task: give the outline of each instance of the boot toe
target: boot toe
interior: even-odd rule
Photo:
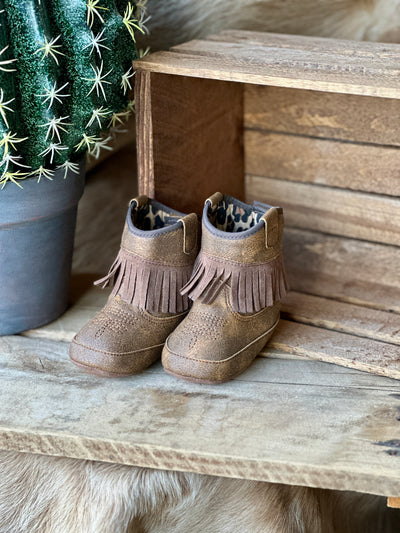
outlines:
[[[91,347],[80,344],[74,339],[71,344],[69,354],[71,361],[76,365],[84,369],[91,374],[94,374],[101,377],[122,377],[140,373],[160,358],[163,346],[162,344],[139,350],[125,353],[107,352],[101,351]]]
[[[278,319],[270,328],[258,335],[248,339],[243,343],[239,343],[235,335],[223,335],[222,331],[219,336],[203,333],[200,338],[195,338],[189,334],[192,323],[187,319],[168,337],[162,352],[162,364],[167,373],[184,380],[198,383],[213,384],[224,383],[238,376],[246,370],[267,343],[278,323]]]
[[[163,343],[152,342],[149,336],[139,335],[141,322],[137,320],[139,315],[126,314],[121,306],[121,302],[113,302],[108,305],[89,322],[82,329],[75,337],[70,345],[69,355],[72,362],[92,374],[105,377],[121,377],[141,372],[161,357]],[[118,315],[114,309],[118,305]]]
[[[70,345],[70,349],[69,353],[71,361],[76,365],[84,369],[88,372],[103,377],[122,377],[134,374],[140,373],[153,363],[160,358],[163,344],[129,352],[111,352],[82,344],[75,338]]]
[[[224,378],[222,365],[217,362],[200,359],[193,357],[189,357],[183,354],[176,353],[171,350],[167,341],[162,352],[162,363],[166,372],[173,376],[190,382],[205,383],[222,383],[228,380],[230,378]]]
[[[203,358],[201,354],[195,353],[190,349],[178,351],[176,347],[172,348],[173,344],[172,334],[166,341],[162,354],[162,363],[166,372],[176,377],[187,381],[208,384],[214,384],[223,383],[230,380],[242,372],[250,363],[243,365],[243,358],[237,356],[237,354],[229,355],[223,359],[214,360],[214,359]],[[203,354],[208,353],[213,350],[213,346],[203,349]]]

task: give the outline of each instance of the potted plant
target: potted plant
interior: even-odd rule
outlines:
[[[56,318],[65,310],[67,303],[77,206],[84,188],[84,161],[86,152],[96,157],[103,148],[107,149],[113,130],[123,123],[133,110],[133,102],[129,101],[133,73],[132,60],[136,58],[135,31],[142,31],[146,0],[133,1],[115,0],[0,0],[0,335],[11,334],[42,325]]]

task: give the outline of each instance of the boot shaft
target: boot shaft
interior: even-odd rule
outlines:
[[[114,280],[112,297],[119,296],[124,301],[151,313],[180,313],[188,310],[189,304],[188,297],[180,294],[180,290],[190,278],[195,258],[198,252],[198,220],[194,213],[186,215],[148,198],[142,195],[132,201],[128,210],[119,253],[107,276],[95,283],[104,287]]]
[[[283,212],[281,208],[255,203],[250,206],[231,197],[216,193],[206,201],[203,213],[201,251],[196,261],[192,277],[182,292],[195,301],[199,300],[206,304],[212,303],[224,286],[229,285],[233,310],[243,314],[257,312],[266,307],[271,306],[286,294],[287,286],[282,254]]]

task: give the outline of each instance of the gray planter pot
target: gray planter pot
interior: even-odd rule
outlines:
[[[84,161],[81,161],[79,174],[71,173],[64,180],[64,170],[55,171],[53,182],[43,178],[39,184],[34,177],[21,182],[23,191],[10,182],[0,193],[0,335],[14,334],[46,324],[61,315],[67,307],[77,209],[78,203],[83,193],[85,176]]]

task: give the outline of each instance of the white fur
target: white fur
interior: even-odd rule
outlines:
[[[150,36],[146,43],[157,49],[166,49],[175,44],[215,33],[228,28],[332,37],[356,40],[385,41],[400,42],[400,0],[148,0],[148,12],[151,18],[148,24]]]
[[[102,463],[2,451],[0,455],[0,533],[305,533],[394,533],[400,520],[400,514],[386,510],[385,499],[361,494],[329,491],[166,471],[161,471]]]

